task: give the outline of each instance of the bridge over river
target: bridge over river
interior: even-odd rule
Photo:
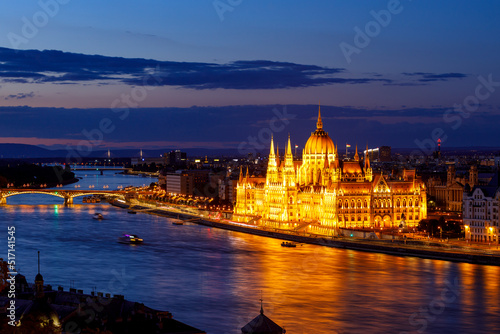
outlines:
[[[6,204],[6,200],[8,197],[26,194],[43,194],[57,197],[64,198],[64,205],[73,204],[73,199],[76,197],[92,195],[103,195],[117,197],[124,197],[127,191],[111,191],[89,190],[68,190],[46,189],[22,189],[8,188],[0,189],[0,204]]]

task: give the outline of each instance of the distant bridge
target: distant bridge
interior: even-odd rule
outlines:
[[[70,171],[119,171],[132,170],[132,168],[120,167],[74,167],[70,169],[72,170]]]
[[[118,196],[123,197],[127,191],[115,191],[73,190],[66,190],[44,189],[24,189],[4,188],[0,190],[0,204],[6,204],[6,198],[13,196],[27,194],[41,194],[53,196],[63,198],[65,205],[72,204],[75,197],[94,195]]]

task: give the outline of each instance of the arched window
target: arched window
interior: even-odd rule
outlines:
[[[362,208],[361,200],[358,200],[357,205],[358,208]]]
[[[403,199],[403,207],[406,207],[406,199]]]
[[[399,209],[400,205],[400,200],[399,199],[400,198],[396,199],[396,207],[398,207]]]

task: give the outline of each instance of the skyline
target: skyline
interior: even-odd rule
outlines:
[[[500,99],[497,89],[500,84],[499,66],[495,59],[499,46],[494,43],[500,27],[495,21],[500,5],[492,1],[473,4],[466,1],[444,1],[437,4],[430,1],[359,1],[355,3],[319,1],[313,5],[300,4],[235,1],[230,6],[226,1],[145,3],[119,2],[100,3],[90,0],[84,5],[64,0],[48,0],[29,4],[0,4],[4,33],[0,35],[0,70],[1,80],[0,113],[2,118],[0,142],[51,145],[76,145],[86,138],[84,132],[99,128],[101,119],[110,119],[113,130],[103,136],[95,148],[155,148],[166,145],[172,148],[210,147],[237,148],[251,136],[255,137],[266,128],[277,110],[289,109],[296,117],[275,134],[282,142],[289,132],[298,145],[302,144],[313,129],[317,105],[321,102],[325,126],[333,140],[339,143],[384,145],[413,148],[426,147],[438,137],[443,138],[443,146],[494,146],[499,139],[494,126],[500,114]]]

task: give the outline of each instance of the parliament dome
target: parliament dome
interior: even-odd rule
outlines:
[[[319,109],[318,114],[317,129],[311,135],[307,141],[304,150],[305,154],[320,154],[331,153],[335,152],[334,144],[332,140],[329,136],[328,133],[323,130],[323,125],[320,111]]]

